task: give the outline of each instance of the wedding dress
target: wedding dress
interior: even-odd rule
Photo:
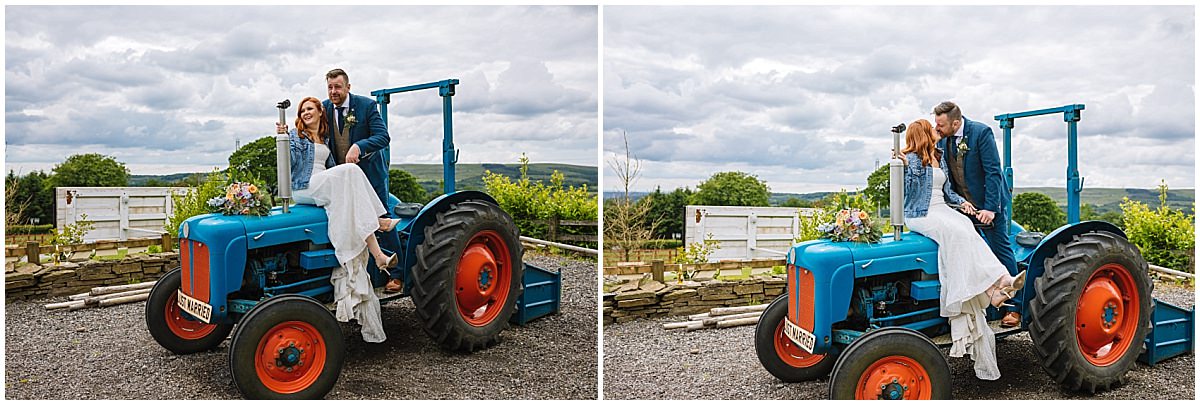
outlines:
[[[333,271],[331,276],[336,304],[335,315],[338,321],[345,322],[355,318],[361,326],[363,339],[368,342],[383,342],[386,338],[382,325],[380,302],[374,292],[367,269],[368,261],[372,259],[364,240],[379,228],[378,218],[386,212],[361,168],[355,164],[342,164],[327,169],[324,164],[331,152],[326,145],[314,143],[315,150],[313,170],[308,188],[294,191],[293,195],[297,203],[324,207],[328,218],[328,235],[338,261],[341,266]]]
[[[940,288],[940,315],[949,318],[952,341],[950,353],[951,357],[961,357],[968,353],[974,361],[974,369],[978,378],[985,380],[995,380],[1000,377],[995,352],[995,335],[987,324],[986,313],[990,300],[985,291],[1008,273],[977,232],[969,219],[946,204],[943,191],[946,176],[940,168],[933,168],[932,194],[927,216],[919,218],[905,218],[910,229],[934,240],[939,245],[938,256],[938,269]]]

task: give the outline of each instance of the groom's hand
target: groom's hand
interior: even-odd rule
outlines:
[[[976,218],[981,222],[985,224],[990,224],[994,221],[995,213],[987,210],[979,210],[976,215]]]
[[[358,163],[360,159],[359,160],[360,153],[360,149],[356,144],[352,144],[347,153],[345,157],[345,162],[350,163]]]

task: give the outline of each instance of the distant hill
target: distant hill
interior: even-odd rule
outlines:
[[[594,192],[598,189],[597,168],[593,166],[584,166],[555,163],[530,163],[527,174],[531,181],[540,181],[544,184],[549,184],[552,173],[556,170],[564,175],[564,186],[581,187],[585,185],[589,191]],[[468,190],[484,190],[483,177],[485,171],[502,174],[514,180],[520,178],[520,164],[511,164],[484,163],[480,164],[456,164],[456,177],[457,189]],[[440,190],[443,173],[441,164],[393,164],[391,168],[405,171],[416,177],[418,181],[427,191]]]
[[[1114,212],[1119,212],[1122,199],[1126,197],[1149,205],[1153,208],[1158,206],[1159,202],[1158,190],[1154,189],[1116,188],[1085,188],[1081,194],[1081,202],[1095,206],[1097,213]],[[1195,194],[1195,189],[1174,189],[1168,191],[1168,197],[1167,202],[1169,207],[1191,213],[1194,212]],[[1066,207],[1066,189],[1059,187],[1029,187],[1014,189],[1014,195],[1030,192],[1036,192],[1048,195],[1060,206]],[[812,201],[819,200],[835,192],[815,192],[811,193],[772,193],[769,199],[771,206],[778,206],[790,198],[796,198]],[[608,199],[620,196],[621,192],[606,191],[603,198]],[[650,193],[644,192],[631,192],[631,196],[635,199],[639,199]]]
[[[556,170],[564,174],[564,185],[578,187],[586,185],[589,191],[593,192],[597,191],[597,168],[593,166],[584,166],[555,163],[530,163],[527,176],[533,181],[542,181],[544,185],[549,183],[552,173]],[[483,164],[457,164],[456,168],[457,190],[484,190],[482,178],[485,171],[489,170],[516,179],[520,177],[520,164],[511,164],[481,163]],[[420,184],[428,191],[441,190],[442,164],[397,164],[390,167],[394,169],[404,170],[415,176]],[[143,186],[152,181],[162,184],[171,184],[197,173],[178,173],[167,175],[130,175],[130,186]]]

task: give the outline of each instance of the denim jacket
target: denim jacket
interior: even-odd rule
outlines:
[[[924,165],[919,156],[914,151],[906,154],[907,163],[904,168],[904,200],[903,209],[905,218],[921,218],[927,214],[932,192],[933,172],[933,166]],[[946,176],[947,180],[943,185],[943,192],[946,199],[951,205],[960,205],[966,200],[953,191],[950,181],[950,177],[943,153],[940,162],[940,168]]]
[[[290,156],[291,182],[292,190],[301,190],[307,188],[313,171],[314,161],[315,147],[313,142],[298,136],[295,129],[291,129],[289,133],[290,143]],[[336,162],[331,153],[328,157],[325,164],[327,169],[335,166]]]

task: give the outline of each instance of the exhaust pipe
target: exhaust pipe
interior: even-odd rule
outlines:
[[[290,213],[290,203],[292,196],[290,173],[290,138],[288,134],[278,134],[275,136],[277,149],[277,169],[278,191],[279,197],[282,201],[282,213]],[[291,105],[290,100],[285,99],[276,105],[279,110],[279,122],[286,127],[286,109]]]
[[[894,240],[898,241],[901,240],[901,234],[904,226],[903,205],[903,196],[904,192],[903,175],[904,163],[897,157],[893,156],[889,161],[890,199],[890,217],[893,228],[893,232]],[[893,138],[893,150],[897,155],[901,149],[900,134],[905,131],[906,127],[903,122],[897,126],[892,128]]]

